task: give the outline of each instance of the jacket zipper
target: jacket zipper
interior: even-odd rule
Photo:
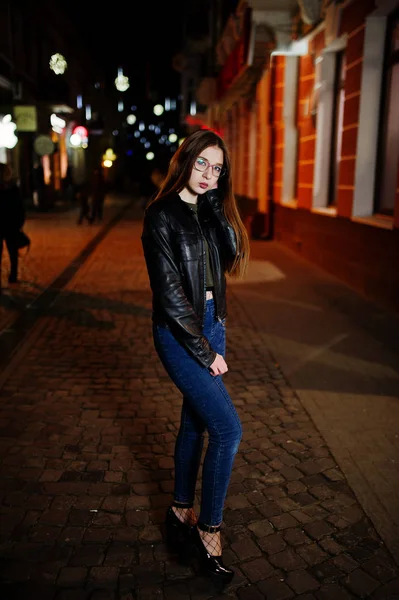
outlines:
[[[206,263],[204,235],[201,227],[199,223],[199,218],[198,221],[193,210],[190,207],[189,209],[193,216],[193,218],[197,225],[201,235],[201,237],[203,260],[204,285],[203,308],[203,312],[201,321],[204,328],[205,319],[206,307]]]
[[[213,271],[213,273],[215,272],[214,265],[213,256],[212,251],[213,253],[213,244],[207,241],[209,250],[209,254],[211,265],[211,267]],[[213,297],[215,305],[215,311],[217,320],[222,324],[222,320],[219,315],[217,299],[217,295],[215,292]],[[206,237],[204,234],[204,238],[206,239]],[[216,288],[215,284],[214,287]]]
[[[202,323],[203,328],[205,323],[206,305],[206,263],[205,242],[205,238],[201,227],[199,223],[200,222],[197,222],[199,229],[200,230],[202,239],[201,238],[202,246],[203,262],[204,284],[204,301],[203,308]]]

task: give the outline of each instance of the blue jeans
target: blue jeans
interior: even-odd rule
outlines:
[[[197,477],[202,454],[205,429],[208,433],[208,445],[203,465],[201,504],[199,523],[209,526],[217,526],[222,522],[224,504],[233,464],[242,435],[242,430],[240,420],[228,393],[220,376],[212,376],[209,370],[201,365],[189,354],[168,329],[155,325],[153,329],[155,348],[168,374],[183,395],[183,402],[180,427],[175,448],[175,481],[174,500],[178,503],[193,504]],[[209,299],[206,304],[206,312],[203,332],[214,351],[225,356],[225,326],[216,319],[214,301]]]

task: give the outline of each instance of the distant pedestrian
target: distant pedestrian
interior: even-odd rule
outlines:
[[[103,218],[103,212],[105,197],[105,181],[103,173],[102,167],[96,167],[93,172],[90,184],[91,207],[91,211],[90,222],[93,223],[97,221],[101,222]]]
[[[10,271],[8,279],[9,283],[18,283],[18,233],[24,224],[26,215],[22,198],[20,191],[13,177],[13,173],[12,168],[8,165],[0,164],[0,294],[1,292],[1,269],[3,246],[5,242],[10,260]]]
[[[78,186],[77,197],[80,207],[80,212],[78,217],[77,224],[81,225],[85,219],[89,224],[91,221],[90,211],[89,194],[89,186],[86,181]]]
[[[169,169],[157,195],[149,203],[145,211],[142,238],[143,248],[153,296],[153,333],[155,348],[169,376],[183,395],[181,422],[175,448],[175,474],[174,499],[166,514],[167,542],[184,557],[188,553],[199,560],[204,570],[220,588],[231,581],[234,572],[223,564],[220,531],[225,500],[234,460],[242,435],[241,423],[222,379],[228,368],[225,360],[226,274],[240,278],[245,272],[249,254],[248,236],[240,217],[233,192],[230,161],[224,141],[212,131],[200,130],[185,139],[172,158]],[[205,429],[208,433],[208,445],[203,465],[200,512],[198,520],[193,508],[198,470],[201,462]]]

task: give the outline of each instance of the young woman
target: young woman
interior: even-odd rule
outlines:
[[[166,530],[168,542],[183,555],[187,550],[187,541],[209,576],[220,586],[230,583],[234,572],[223,565],[220,532],[224,504],[234,459],[242,436],[240,420],[222,380],[228,369],[225,359],[226,273],[234,277],[243,277],[249,259],[249,240],[238,211],[232,188],[231,166],[227,148],[221,137],[209,130],[200,130],[187,137],[172,158],[168,172],[158,193],[146,208],[142,236],[143,248],[153,296],[153,337],[156,350],[167,372],[183,395],[181,422],[175,449],[175,479],[174,500],[166,515]],[[203,464],[200,514],[197,520],[193,507],[197,476],[202,453],[205,429],[208,433],[208,445]]]

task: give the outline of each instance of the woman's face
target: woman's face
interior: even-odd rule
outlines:
[[[209,146],[200,153],[196,158],[187,187],[195,194],[203,194],[207,191],[217,187],[219,177],[223,167],[223,152],[218,146]]]

